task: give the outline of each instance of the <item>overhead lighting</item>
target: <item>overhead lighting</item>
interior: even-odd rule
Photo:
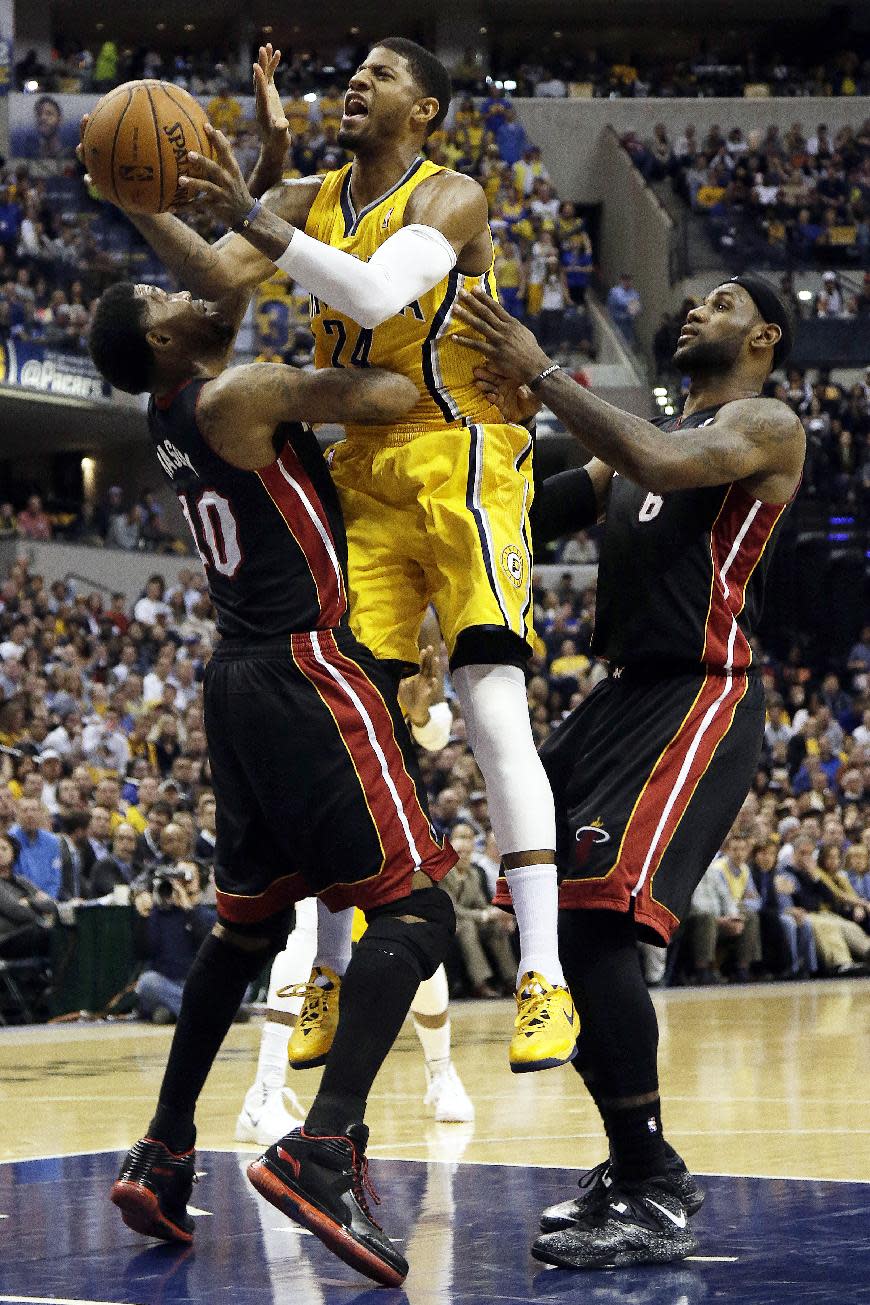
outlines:
[[[264,25],[261,30],[262,30],[263,34],[267,34],[267,35],[272,33],[273,29],[272,25]]]
[[[484,35],[488,34],[488,28],[485,26],[481,26],[479,29],[479,34]]]
[[[811,302],[814,297],[812,291],[804,289],[797,292],[798,299],[803,302]]]
[[[555,39],[561,39],[562,35],[562,30],[554,30],[552,34]]]
[[[39,89],[39,82],[36,80],[29,80],[24,83],[24,91],[27,93],[36,93]]]
[[[667,391],[666,387],[655,387],[653,390],[653,394],[657,396],[667,395]]]
[[[503,88],[508,91],[512,91],[516,90],[517,86],[517,81],[510,79],[512,80],[505,80],[503,83]]]
[[[669,404],[664,409],[665,415],[670,416],[674,415],[675,411],[674,407]]]
[[[303,97],[304,101],[308,103],[313,103],[317,101],[318,97],[315,92],[307,92]]]
[[[189,32],[195,31],[195,24],[191,23],[185,23],[184,26],[184,31]]]

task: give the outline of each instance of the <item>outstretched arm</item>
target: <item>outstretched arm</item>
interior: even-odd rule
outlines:
[[[536,394],[596,456],[619,473],[655,492],[720,485],[736,481],[765,481],[763,496],[771,501],[786,501],[793,493],[803,465],[805,438],[799,418],[785,405],[773,399],[750,398],[725,404],[710,425],[682,430],[678,439],[667,438],[650,422],[623,411],[592,394],[550,361],[531,333],[486,295],[463,293],[456,314],[478,334],[456,338],[485,357],[490,370],[524,384],[533,383]]]
[[[403,376],[378,368],[304,371],[282,364],[255,363],[229,368],[204,386],[196,414],[209,445],[224,460],[243,469],[254,470],[274,460],[273,436],[276,427],[285,422],[332,423],[387,423],[402,418],[420,397],[413,383]]]
[[[486,267],[492,254],[488,235],[486,198],[481,188],[467,177],[436,177],[419,188],[426,193],[405,214],[412,220],[388,238],[367,263],[309,236],[269,206],[256,206],[225,137],[220,132],[209,130],[216,157],[213,161],[195,153],[188,156],[188,191],[204,193],[214,209],[229,225],[243,231],[244,239],[268,261],[332,307],[368,329],[376,327],[438,284],[451,272],[460,254],[479,239],[487,242],[486,254],[479,266]]]

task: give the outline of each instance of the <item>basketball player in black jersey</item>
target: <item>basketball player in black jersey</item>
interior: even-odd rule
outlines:
[[[368,1212],[364,1112],[370,1087],[401,1026],[417,988],[441,963],[454,928],[453,904],[438,883],[456,861],[455,853],[432,832],[414,753],[390,677],[348,630],[345,533],[336,491],[308,421],[391,421],[404,416],[418,396],[410,380],[382,370],[305,372],[269,364],[226,367],[245,301],[218,307],[149,286],[126,283],[109,288],[97,303],[90,338],[91,354],[105,378],[128,393],[151,392],[147,421],[160,465],[176,493],[205,567],[221,640],[205,672],[205,721],[217,808],[216,876],[218,921],[191,968],[157,1107],[148,1132],[126,1157],[111,1195],[129,1226],[143,1234],[190,1243],[194,1226],[186,1208],[194,1176],[194,1109],[203,1084],[249,983],[285,945],[294,901],[316,894],[334,911],[354,904],[365,910],[369,924],[342,983],[338,1026],[320,1086],[303,1128],[287,1135],[248,1168],[252,1183],[268,1201],[319,1236],[339,1257],[382,1284],[399,1285],[409,1266]]]
[[[681,418],[653,423],[620,411],[579,386],[544,355],[532,335],[491,300],[467,295],[460,313],[477,334],[465,338],[486,360],[477,380],[513,419],[531,417],[541,399],[595,456],[591,464],[546,480],[532,510],[539,541],[583,528],[604,515],[593,651],[609,662],[610,675],[551,735],[540,750],[558,806],[561,958],[583,1024],[575,1064],[600,1111],[610,1144],[609,1158],[581,1179],[581,1196],[545,1210],[532,1254],[545,1263],[582,1268],[677,1260],[691,1253],[696,1243],[686,1223],[704,1199],[683,1162],[663,1138],[657,1070],[658,1021],[639,966],[638,940],[668,944],[697,884],[735,819],[757,769],[765,718],[763,688],[753,668],[751,639],[761,611],[765,576],[776,535],[800,481],[806,447],[801,422],[784,403],[760,396],[771,369],[787,357],[793,329],[789,312],[767,281],[745,274],[716,287],[686,318],[674,360],[692,382]]]

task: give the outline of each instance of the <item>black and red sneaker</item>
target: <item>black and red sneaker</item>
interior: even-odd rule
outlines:
[[[285,1136],[248,1167],[248,1177],[257,1191],[285,1215],[314,1233],[333,1253],[350,1266],[384,1286],[400,1286],[410,1267],[372,1216],[366,1197],[381,1203],[368,1176],[365,1152],[369,1132],[363,1124],[354,1124],[339,1136],[311,1136],[302,1127]]]
[[[193,1148],[181,1154],[175,1154],[162,1142],[145,1137],[135,1144],[123,1161],[118,1178],[112,1187],[110,1199],[121,1211],[124,1224],[138,1233],[168,1241],[189,1244],[193,1241],[194,1223],[186,1208],[195,1182],[195,1152]]]

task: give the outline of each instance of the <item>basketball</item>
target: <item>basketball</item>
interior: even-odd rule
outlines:
[[[83,141],[84,159],[87,170],[100,192],[127,211],[154,214],[164,212],[181,199],[178,193],[178,180],[187,151],[194,150],[212,158],[212,147],[204,129],[208,119],[203,109],[188,92],[170,83],[151,79],[128,82],[116,88],[100,99],[88,121]]]

